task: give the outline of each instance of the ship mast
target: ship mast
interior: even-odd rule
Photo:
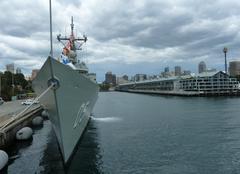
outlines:
[[[73,32],[74,28],[73,19],[73,15],[71,18],[71,36],[75,35],[74,34]]]
[[[69,53],[68,55],[67,55],[69,59],[73,64],[77,64],[77,52],[75,51],[80,50],[81,50],[81,46],[87,41],[87,38],[84,34],[82,38],[76,37],[78,38],[75,38],[74,33],[74,28],[73,17],[71,17],[71,25],[70,23],[71,29],[71,33],[70,37],[61,37],[61,34],[57,35],[57,40],[61,43],[63,44],[64,48],[68,49]],[[79,44],[79,45],[77,48],[75,42],[78,42]]]
[[[50,55],[53,59],[53,49],[52,34],[52,11],[51,4],[51,0],[49,0],[49,8],[50,22]]]

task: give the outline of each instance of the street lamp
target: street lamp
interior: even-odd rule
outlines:
[[[224,47],[223,50],[225,57],[225,73],[227,73],[227,60],[226,56],[228,51],[228,48],[226,47]]]

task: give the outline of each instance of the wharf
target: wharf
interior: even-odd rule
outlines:
[[[16,115],[26,108],[28,106],[21,105],[22,100],[16,100],[18,101],[8,102],[3,103],[5,104],[0,105],[0,149],[6,148],[8,146],[13,142],[14,142],[16,133],[19,130],[23,127],[30,125],[33,118],[41,113],[42,109],[42,106],[38,104],[35,104],[19,117],[17,119],[13,119]],[[7,126],[4,125],[8,124],[7,125]]]
[[[151,94],[167,95],[182,96],[199,96],[203,94],[200,92],[188,91],[190,92],[184,91],[166,91],[150,90],[128,90],[123,92],[127,92],[136,93]]]
[[[173,91],[155,90],[132,90],[128,89],[130,90],[118,90],[116,91],[125,92],[135,93],[150,94],[166,95],[179,96],[184,96],[188,97],[195,96],[240,96],[240,93],[238,92],[233,93],[219,92],[214,92],[214,91],[207,93],[202,92],[204,91],[177,91],[171,90]]]

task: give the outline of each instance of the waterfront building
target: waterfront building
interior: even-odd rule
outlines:
[[[137,81],[142,81],[147,80],[147,75],[145,74],[137,74],[134,76],[134,80]]]
[[[8,71],[14,74],[14,64],[12,62],[11,64],[7,64],[6,67],[6,71]]]
[[[123,75],[122,77],[117,77],[116,82],[117,85],[122,84],[129,82],[128,77],[127,75]]]
[[[116,86],[116,75],[114,74],[112,74],[112,82],[113,86]]]
[[[208,72],[215,72],[218,71],[214,68],[209,68],[205,71]]]
[[[173,75],[174,77],[175,73],[174,72],[170,72],[170,71],[169,67],[165,67],[164,70],[165,71],[161,73],[161,76],[167,78]]]
[[[134,79],[134,76],[131,76],[130,81],[134,81],[135,77]]]
[[[183,75],[191,75],[191,71],[189,70],[184,70],[183,73]]]
[[[240,61],[233,61],[229,62],[229,70],[230,76],[237,77],[235,76],[240,76]]]
[[[112,72],[110,71],[106,73],[105,76],[105,83],[108,84],[112,83]]]
[[[175,66],[174,70],[175,68],[175,76],[181,76],[181,67],[179,66]]]
[[[128,81],[128,76],[127,75],[123,75],[122,77],[124,80]]]
[[[149,75],[147,78],[147,80],[156,79],[160,77],[156,75],[155,75]]]
[[[37,75],[39,71],[39,69],[33,69],[32,72],[31,76],[31,80],[35,79],[35,78]]]
[[[17,74],[21,74],[21,69],[18,67],[17,66],[16,73]]]
[[[117,83],[117,85],[122,84],[130,82],[129,81],[122,77],[117,77],[116,85]]]
[[[105,84],[111,84],[115,86],[116,84],[116,76],[114,73],[113,75],[111,71],[110,71],[106,73],[105,76]]]
[[[165,73],[168,73],[170,71],[169,68],[170,67],[165,67],[164,70]]]
[[[187,95],[189,94],[202,95],[233,95],[239,93],[239,83],[236,78],[232,78],[227,74],[221,71],[217,72],[203,72],[196,75],[188,75],[177,77],[162,78],[158,79],[143,81],[137,82],[133,82],[125,84],[119,85],[118,89],[121,91],[128,91],[132,92],[137,91],[153,91],[166,92],[166,94],[173,92],[177,95],[183,93]]]
[[[206,72],[207,67],[206,69],[206,63],[203,61],[201,61],[198,66],[198,71],[199,73]]]

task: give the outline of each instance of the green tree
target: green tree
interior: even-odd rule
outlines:
[[[0,74],[1,86],[1,97],[3,97],[5,101],[6,100],[11,100],[11,96],[13,96],[24,93],[28,92],[32,92],[32,90],[30,86],[29,88],[29,83],[25,78],[23,74],[12,74],[11,72],[7,71],[6,71],[2,74]]]
[[[108,91],[110,87],[110,84],[107,84],[103,83],[99,85],[100,89],[100,91]]]

